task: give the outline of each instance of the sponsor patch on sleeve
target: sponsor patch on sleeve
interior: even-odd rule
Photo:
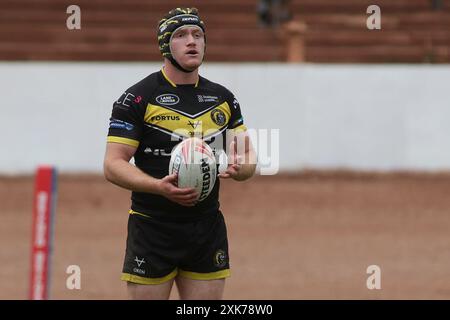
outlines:
[[[124,121],[112,118],[111,117],[109,127],[113,129],[123,129],[125,130],[130,131],[134,129],[134,125]]]

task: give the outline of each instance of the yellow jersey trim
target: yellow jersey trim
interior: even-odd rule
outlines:
[[[199,273],[181,270],[179,270],[179,275],[183,277],[195,280],[212,280],[226,278],[231,276],[231,274],[230,269],[225,269],[216,272],[206,273]]]
[[[242,124],[238,126],[237,127],[232,129],[235,133],[240,132],[242,132],[247,131],[247,127],[243,124]]]
[[[161,284],[166,282],[176,277],[178,273],[178,269],[176,269],[169,274],[163,277],[157,278],[151,278],[143,277],[126,273],[122,273],[121,278],[121,280],[139,284],[150,285]]]
[[[118,143],[132,146],[137,148],[139,145],[139,141],[127,138],[120,137],[114,136],[108,136],[107,138],[107,142]]]
[[[164,70],[164,68],[162,68],[161,71],[164,77],[173,87],[177,87],[177,86],[167,75]],[[199,76],[195,84],[195,87],[198,87],[199,81]]]
[[[130,208],[129,213],[130,215],[134,215],[132,214],[138,215],[149,218],[151,218],[151,216],[141,213],[135,211],[131,209]]]
[[[197,134],[204,136],[212,135],[222,130],[227,125],[231,115],[231,111],[227,101],[210,109],[200,113],[195,117],[191,117],[176,110],[171,108],[149,104],[148,103],[144,119],[145,122],[150,125],[155,126],[168,132],[187,137]],[[219,113],[223,118],[223,123],[214,120],[212,116],[215,113]]]
[[[166,74],[164,70],[164,68],[162,68],[161,71],[164,77],[173,87],[177,87],[177,85],[171,80],[170,79]]]

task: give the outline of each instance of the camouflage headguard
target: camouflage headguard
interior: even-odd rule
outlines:
[[[163,56],[164,57],[170,60],[173,65],[180,70],[187,73],[192,72],[181,67],[177,61],[173,57],[170,47],[170,42],[175,31],[180,28],[186,26],[197,26],[201,28],[205,35],[205,26],[203,22],[200,18],[198,14],[198,10],[195,8],[177,8],[170,11],[158,24],[158,28],[157,32],[159,48],[160,51]],[[206,35],[205,37],[205,44],[206,42]]]

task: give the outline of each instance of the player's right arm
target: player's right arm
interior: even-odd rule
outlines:
[[[169,175],[161,179],[157,179],[145,173],[129,162],[133,156],[137,148],[124,144],[109,142],[107,144],[104,163],[104,174],[106,179],[112,183],[126,189],[138,192],[144,192],[162,195],[172,201],[185,206],[193,206],[197,197],[195,190],[190,188],[179,188],[174,185],[176,182],[176,174]]]
[[[144,105],[141,97],[130,92],[125,92],[114,104],[110,124],[107,144],[104,162],[104,174],[106,179],[112,183],[132,191],[151,193],[161,195],[176,203],[187,206],[191,206],[195,204],[195,200],[197,196],[195,189],[191,188],[179,188],[175,185],[177,180],[175,175],[167,176],[161,179],[155,178],[145,173],[137,167],[129,162],[134,155],[139,145],[142,134],[143,126]]]

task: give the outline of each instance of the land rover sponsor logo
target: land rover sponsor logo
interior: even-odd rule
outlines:
[[[156,99],[157,102],[163,105],[176,105],[180,100],[178,96],[174,94],[161,94],[163,95],[159,95]]]

